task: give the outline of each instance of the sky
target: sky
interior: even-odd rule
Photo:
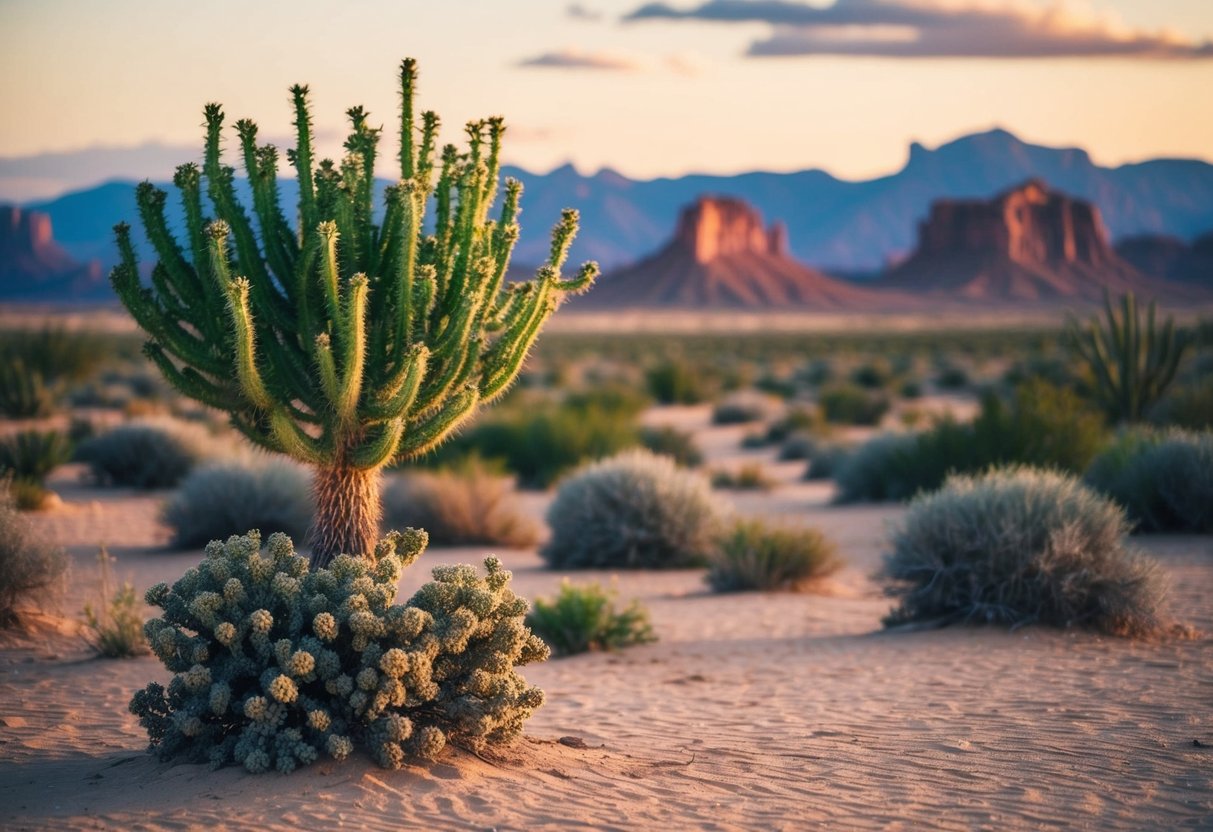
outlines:
[[[1163,156],[1213,159],[1213,0],[671,0],[668,4],[631,0],[342,0],[207,0],[0,0],[0,199],[32,199],[113,177],[164,177],[200,147],[202,106],[221,101],[231,121],[249,116],[261,125],[261,136],[291,145],[287,88],[297,82],[310,84],[321,150],[338,154],[347,107],[360,103],[394,133],[397,63],[407,55],[421,62],[420,106],[440,113],[451,141],[470,117],[506,116],[506,160],[538,172],[572,161],[583,172],[609,167],[632,177],[820,168],[853,180],[892,172],[903,164],[912,140],[930,146],[997,125],[1040,145],[1085,147],[1099,163],[1109,165]]]

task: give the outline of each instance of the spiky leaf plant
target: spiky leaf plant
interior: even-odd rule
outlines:
[[[141,285],[128,226],[115,228],[123,261],[112,274],[114,288],[150,339],[145,351],[174,386],[186,395],[229,413],[232,423],[256,444],[314,465],[317,513],[311,537],[313,566],[323,566],[339,553],[366,555],[373,549],[379,520],[379,472],[386,464],[415,457],[436,446],[478,408],[501,394],[516,376],[541,327],[566,294],[588,288],[598,271],[590,262],[568,279],[561,276],[579,219],[567,209],[553,231],[549,260],[529,282],[506,284],[505,275],[517,234],[521,183],[507,179],[496,219],[488,219],[498,191],[503,120],[497,117],[468,123],[466,150],[449,145],[436,154],[439,119],[432,111],[414,115],[417,66],[411,58],[402,63],[399,180],[386,189],[384,221],[375,223],[373,174],[381,131],[360,106],[346,111],[352,125],[342,162],[315,161],[307,87],[292,87],[297,145],[287,156],[299,176],[298,229],[290,227],[279,200],[276,147],[257,143],[257,125],[245,119],[235,125],[252,194],[252,215],[236,196],[235,171],[220,159],[224,113],[218,104],[207,105],[204,164],[180,166],[174,178],[184,209],[186,234],[179,242],[168,228],[165,193],[146,182],[136,192],[141,220],[158,256],[149,287]],[[204,190],[214,217],[206,217]]]
[[[1159,328],[1156,324],[1156,302],[1148,303],[1144,323],[1134,293],[1127,293],[1115,307],[1109,294],[1105,292],[1105,317],[1102,321],[1094,315],[1085,325],[1072,317],[1068,323],[1068,333],[1072,344],[1094,376],[1097,394],[1111,417],[1120,422],[1138,423],[1150,407],[1157,402],[1175,377],[1181,359],[1190,343],[1185,333],[1176,329],[1173,318],[1168,317]]]

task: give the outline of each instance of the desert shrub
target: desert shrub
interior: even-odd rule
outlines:
[[[125,658],[146,654],[148,650],[143,631],[142,606],[133,585],[128,582],[114,592],[112,585],[111,567],[114,560],[103,546],[98,556],[101,574],[99,603],[95,608],[91,604],[84,607],[85,625],[85,639],[98,655],[107,658]]]
[[[895,375],[891,366],[887,360],[881,359],[876,359],[863,364],[855,368],[850,375],[850,380],[855,384],[861,387],[872,390],[888,387],[892,382]]]
[[[0,362],[0,415],[12,419],[35,418],[48,415],[54,411],[54,395],[40,372],[27,366],[20,357],[5,356]]]
[[[666,360],[648,368],[645,373],[646,386],[653,399],[662,404],[697,404],[710,398],[717,386],[694,366],[682,360]]]
[[[175,487],[211,450],[212,440],[202,427],[189,423],[161,420],[124,424],[84,442],[77,448],[75,458],[88,465],[93,476],[103,484],[150,489]]]
[[[718,469],[712,472],[711,481],[713,487],[738,490],[751,490],[766,491],[771,489],[775,486],[775,482],[766,472],[762,464],[755,462],[748,462],[735,469]]]
[[[744,590],[800,590],[842,567],[834,545],[815,529],[772,527],[759,520],[740,520],[722,538],[718,551],[712,556],[707,579],[713,590],[724,592]]]
[[[778,459],[782,461],[807,460],[817,452],[822,443],[813,436],[807,433],[796,433],[787,437],[782,443],[779,450]]]
[[[892,539],[892,550],[884,563],[883,576],[893,582],[889,594],[899,602],[884,622],[889,626],[912,622],[982,622],[1016,626],[1035,623],[1066,627],[1081,626],[1116,635],[1144,635],[1159,629],[1166,588],[1161,571],[1152,560],[1126,549],[1122,543],[1129,526],[1122,510],[1069,475],[1014,466],[976,476],[951,476],[941,491],[916,498]]]
[[[7,478],[21,508],[36,508],[41,505],[45,496],[44,479],[58,466],[68,461],[71,455],[71,445],[66,436],[59,432],[27,430],[0,438],[0,478]]]
[[[869,426],[878,424],[891,406],[888,396],[881,392],[866,390],[853,384],[837,384],[821,390],[818,401],[826,420],[830,423]]]
[[[264,460],[209,464],[191,471],[162,508],[162,520],[173,532],[173,545],[179,548],[195,547],[251,529],[280,532],[292,537],[302,537],[308,530],[313,514],[310,474],[304,467],[285,460]]]
[[[412,471],[395,478],[384,491],[384,522],[388,527],[399,528],[412,527],[426,529],[431,543],[438,545],[497,545],[511,547],[526,547],[537,543],[538,531],[535,523],[521,511],[514,493],[511,478],[494,473],[478,462],[472,461],[455,468],[436,471]]]
[[[678,568],[702,565],[714,547],[719,509],[705,477],[678,467],[670,458],[643,451],[630,451],[590,465],[562,481],[546,516],[553,535],[540,553],[549,565],[556,568]]]
[[[768,374],[759,377],[754,381],[753,385],[756,390],[776,397],[785,400],[791,399],[797,395],[798,388],[794,380],[783,378]]]
[[[1038,380],[1019,386],[1009,404],[991,393],[983,397],[980,415],[971,423],[959,423],[947,416],[922,432],[874,438],[851,454],[836,473],[839,502],[901,500],[940,487],[950,473],[974,473],[994,465],[1023,464],[1078,473],[1083,472],[1105,443],[1107,432],[1102,416],[1070,391]]]
[[[826,444],[818,447],[811,453],[809,463],[805,472],[804,479],[812,481],[830,479],[834,477],[839,469],[851,454],[851,449],[844,445],[838,444]]]
[[[37,374],[47,382],[80,380],[93,373],[107,355],[113,352],[108,344],[103,343],[101,337],[91,333],[69,331],[60,327],[45,327],[38,330],[16,330],[0,333],[0,355],[19,360],[28,370]]]
[[[566,579],[553,599],[537,598],[526,620],[528,626],[558,655],[571,655],[590,651],[611,650],[656,641],[647,610],[635,599],[624,609],[617,609],[614,593],[604,589],[598,584],[573,585]]]
[[[1159,531],[1213,532],[1213,432],[1196,433],[1174,429],[1163,432],[1137,429],[1123,432],[1114,443],[1093,461],[1085,476],[1087,484],[1106,495],[1124,508],[1138,531],[1150,532]]]
[[[1186,385],[1176,385],[1158,405],[1152,408],[1149,415],[1151,423],[1160,426],[1172,426],[1192,430],[1213,430],[1213,376],[1207,376],[1199,382]]]
[[[923,394],[921,382],[912,379],[904,381],[899,389],[899,393],[902,398],[909,399],[919,399]]]
[[[941,368],[934,382],[940,389],[952,391],[964,389],[970,385],[969,372],[962,367],[954,365],[948,365]]]
[[[61,592],[68,567],[68,557],[62,549],[50,546],[37,539],[26,518],[19,513],[7,488],[0,487],[0,627],[8,627],[18,623],[20,609],[47,604]]]
[[[257,533],[208,544],[205,559],[170,587],[162,583],[148,590],[146,601],[164,611],[144,627],[150,646],[174,677],[166,688],[155,682],[133,696],[130,707],[163,757],[222,765],[235,763],[254,773],[275,769],[286,773],[325,754],[342,760],[361,744],[382,767],[399,768],[407,757],[434,758],[448,742],[472,748],[511,740],[543,699],[541,690],[528,686],[514,667],[547,658],[548,649],[523,623],[528,604],[509,589],[510,575],[495,557],[486,559],[486,578],[469,565],[435,567],[434,581],[422,587],[406,604],[394,603],[401,570],[419,556],[426,544],[425,532],[410,529],[382,540],[371,559],[337,556],[328,568],[311,570],[284,534],[271,535],[264,555]]]
[[[775,405],[768,396],[752,391],[741,391],[729,396],[714,407],[712,414],[712,423],[718,425],[740,424],[764,420],[772,414]]]
[[[685,467],[697,467],[703,463],[703,456],[690,433],[667,426],[662,427],[643,427],[640,432],[641,445],[655,454],[669,456],[678,464]]]
[[[628,395],[608,390],[600,394],[572,396],[559,404],[523,402],[501,410],[444,446],[424,461],[430,466],[449,466],[470,455],[475,455],[487,460],[500,460],[508,471],[516,475],[520,486],[526,488],[546,488],[561,475],[584,462],[610,455],[640,443],[636,419],[644,401]]]
[[[765,437],[768,442],[773,444],[781,442],[794,434],[801,433],[820,435],[828,433],[830,428],[820,410],[814,407],[797,406],[791,408],[767,427]]]

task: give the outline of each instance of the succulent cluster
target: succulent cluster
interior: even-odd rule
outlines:
[[[486,559],[487,577],[467,565],[435,567],[434,581],[422,587],[407,604],[394,603],[401,570],[419,556],[428,541],[423,531],[409,529],[380,541],[372,559],[338,556],[327,569],[310,570],[285,534],[271,535],[263,554],[258,532],[210,543],[204,561],[171,586],[160,584],[147,591],[147,602],[164,610],[144,627],[150,646],[174,676],[167,688],[153,682],[134,696],[129,706],[162,754],[221,766],[236,762],[255,774],[273,768],[286,773],[325,754],[341,760],[362,744],[382,767],[397,768],[409,757],[434,758],[448,742],[474,748],[511,739],[521,732],[523,722],[543,701],[542,691],[527,684],[514,667],[548,658],[548,647],[523,624],[528,605],[507,587],[511,576],[495,557]]]

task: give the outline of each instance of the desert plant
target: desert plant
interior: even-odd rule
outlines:
[[[961,390],[969,386],[970,382],[969,373],[965,368],[952,364],[948,364],[940,369],[935,380],[936,385],[941,389],[952,391]]]
[[[58,466],[68,461],[71,455],[71,445],[66,436],[56,431],[41,431],[29,430],[6,436],[0,440],[0,477],[6,478],[19,496],[20,508],[36,508],[45,496],[45,478]]]
[[[540,553],[549,565],[556,568],[682,568],[703,564],[714,549],[720,509],[712,496],[708,481],[699,474],[679,468],[670,458],[636,450],[592,464],[569,476],[561,483],[546,515],[553,534]]]
[[[206,134],[203,169],[189,163],[178,168],[174,181],[182,196],[186,229],[184,246],[171,236],[165,214],[166,193],[145,182],[136,192],[142,222],[159,258],[150,289],[142,287],[129,230],[124,224],[115,229],[123,260],[111,277],[120,298],[150,337],[146,353],[181,393],[224,411],[251,442],[315,466],[316,517],[311,536],[313,564],[321,567],[339,553],[369,554],[379,531],[379,478],[384,465],[422,455],[463,423],[478,407],[502,394],[514,378],[543,324],[566,294],[588,288],[598,271],[591,262],[570,279],[560,277],[577,227],[577,213],[567,209],[553,231],[550,258],[531,282],[507,283],[504,278],[518,233],[519,181],[507,179],[501,212],[495,221],[487,217],[497,194],[503,122],[499,117],[467,124],[467,152],[448,144],[435,162],[439,118],[423,112],[419,131],[414,112],[416,62],[406,59],[401,66],[400,180],[387,188],[383,225],[374,222],[374,166],[380,133],[360,106],[347,111],[352,126],[342,163],[314,162],[307,87],[292,87],[297,145],[287,156],[299,174],[298,229],[291,229],[279,204],[276,148],[257,144],[257,125],[246,119],[235,124],[252,190],[257,230],[237,197],[234,170],[221,164],[222,107],[214,103],[205,108]],[[215,219],[205,223],[201,197],[203,177]]]
[[[28,522],[17,509],[7,487],[0,487],[0,628],[13,626],[19,622],[21,609],[31,606],[41,606],[52,600],[62,591],[64,578],[68,569],[68,557],[62,549],[45,544],[35,536]]]
[[[869,426],[878,424],[891,406],[888,396],[882,392],[866,390],[855,385],[847,384],[838,384],[823,389],[819,392],[818,403],[826,420],[830,423]]]
[[[28,370],[37,374],[48,384],[64,381],[78,381],[90,375],[108,355],[113,353],[112,344],[103,343],[100,336],[91,333],[70,331],[60,326],[46,326],[40,329],[8,331],[0,334],[0,355],[20,361]]]
[[[885,561],[882,575],[893,583],[889,591],[898,603],[885,622],[890,626],[912,622],[976,622],[1017,626],[1034,623],[1091,628],[1112,634],[1131,636],[1153,633],[1163,624],[1162,609],[1166,588],[1162,573],[1153,560],[1124,548],[1123,539],[1129,528],[1123,511],[1109,500],[1086,488],[1074,476],[1022,467],[1012,467],[974,476],[951,476],[941,491],[916,498],[891,540],[892,549]]]
[[[696,404],[707,400],[713,392],[713,387],[696,368],[684,361],[670,360],[658,363],[645,371],[645,380],[648,391],[656,401],[662,404]]]
[[[855,368],[850,375],[850,381],[859,386],[871,390],[886,388],[893,382],[895,374],[888,361],[883,359],[876,359],[863,364]]]
[[[713,487],[726,489],[767,491],[775,487],[776,483],[767,473],[762,464],[757,462],[748,462],[735,469],[718,469],[713,471],[711,475],[711,483]]]
[[[760,520],[738,520],[722,538],[718,550],[711,559],[707,579],[713,590],[724,592],[744,590],[800,590],[838,570],[842,564],[832,543],[815,529],[770,526]]]
[[[1192,430],[1213,430],[1213,373],[1186,384],[1178,384],[1171,388],[1169,393],[1149,411],[1149,419],[1151,423],[1161,426],[1172,426]]]
[[[514,493],[511,478],[492,473],[476,460],[457,467],[435,471],[412,471],[395,478],[384,491],[384,513],[386,523],[395,528],[411,527],[423,528],[428,532],[430,542],[437,545],[496,545],[510,547],[527,547],[537,543],[538,531],[535,523],[522,512]]]
[[[1189,334],[1176,328],[1172,318],[1168,317],[1161,327],[1156,326],[1156,303],[1152,300],[1147,307],[1144,324],[1134,293],[1130,292],[1120,298],[1117,311],[1109,294],[1105,292],[1105,317],[1103,321],[1093,315],[1085,326],[1072,316],[1068,320],[1067,329],[1071,345],[1089,368],[1096,381],[1096,393],[1111,417],[1121,422],[1139,423],[1148,409],[1161,397],[1175,376],[1181,359],[1190,344]]]
[[[656,641],[647,610],[635,599],[624,609],[617,609],[614,592],[607,591],[598,584],[573,585],[567,579],[562,581],[559,592],[551,599],[537,598],[526,620],[529,627],[558,655],[571,655],[589,651],[612,650]]]
[[[795,433],[783,440],[779,448],[778,459],[782,461],[806,460],[815,455],[824,444],[812,435],[807,433]]]
[[[310,568],[284,534],[270,536],[265,556],[257,533],[208,544],[205,559],[171,587],[161,583],[148,591],[146,601],[164,611],[144,626],[154,653],[175,676],[167,688],[154,682],[134,695],[129,706],[162,756],[221,765],[236,763],[255,773],[274,768],[285,773],[316,760],[322,752],[341,760],[361,744],[382,767],[399,768],[407,757],[434,758],[447,742],[475,749],[513,739],[544,698],[541,690],[527,685],[515,667],[547,658],[549,649],[523,625],[528,604],[509,589],[510,575],[495,557],[486,559],[486,578],[470,566],[441,566],[433,569],[434,581],[420,588],[406,604],[394,603],[402,569],[416,560],[426,545],[425,533],[411,529],[390,535],[367,557],[338,556],[328,568]]]
[[[671,457],[678,464],[685,467],[697,467],[703,463],[703,455],[696,444],[692,435],[673,427],[664,426],[662,427],[645,427],[640,430],[640,443],[647,449],[654,453]]]
[[[1138,532],[1181,531],[1203,533],[1213,532],[1213,432],[1198,433],[1179,430],[1153,431],[1135,429],[1123,432],[1118,439],[1093,461],[1084,478],[1086,483],[1109,497],[1124,508]]]
[[[838,444],[828,444],[818,447],[810,456],[810,460],[804,475],[804,479],[812,481],[831,479],[835,477],[837,472],[849,457],[852,449],[844,445]]]
[[[6,355],[0,362],[0,415],[13,419],[34,418],[49,415],[54,410],[54,397],[40,371],[27,367],[23,359]]]
[[[149,489],[174,487],[212,452],[213,441],[203,428],[194,424],[164,420],[148,420],[125,424],[83,442],[77,447],[74,458],[88,465],[94,478],[104,484]]]
[[[173,532],[173,545],[178,548],[201,547],[208,542],[252,529],[281,532],[293,537],[305,535],[312,517],[311,476],[305,468],[288,460],[273,459],[209,464],[192,470],[161,509],[161,519]]]
[[[726,398],[715,406],[712,413],[712,423],[718,425],[729,425],[760,421],[769,417],[775,408],[775,404],[768,396],[752,391],[741,391]]]
[[[133,585],[127,582],[115,592],[113,588],[111,569],[114,559],[103,546],[97,557],[100,567],[100,600],[96,607],[88,604],[83,608],[86,629],[85,639],[98,655],[107,658],[125,658],[146,654],[148,650],[143,631],[143,618],[140,600]]]

